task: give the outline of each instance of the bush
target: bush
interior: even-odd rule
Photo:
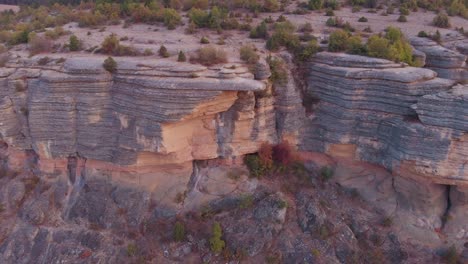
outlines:
[[[284,166],[287,166],[292,163],[294,159],[293,154],[293,152],[290,145],[287,141],[283,141],[277,145],[273,147],[273,159],[276,164],[280,164]]]
[[[193,63],[199,63],[206,66],[210,66],[216,64],[222,63],[226,63],[227,61],[227,55],[225,51],[219,48],[217,48],[212,46],[208,46],[206,47],[200,48],[195,54],[194,56],[191,56],[190,61]]]
[[[299,61],[306,61],[308,60],[318,52],[320,48],[317,42],[317,40],[313,39],[314,40],[310,40],[306,45],[301,45],[301,47],[300,49],[296,51],[295,56]]]
[[[273,162],[273,147],[271,144],[264,142],[266,143],[262,143],[259,150],[258,155],[260,163],[260,165],[269,170],[272,168],[273,168],[274,163]]]
[[[103,68],[106,70],[111,73],[112,73],[116,72],[117,68],[117,63],[112,57],[108,57],[105,61],[104,59]]]
[[[264,0],[263,7],[263,11],[268,12],[276,12],[280,9],[280,5],[278,1],[276,0]]]
[[[72,51],[76,51],[80,50],[81,43],[79,39],[74,35],[71,35],[69,39],[69,50]]]
[[[318,10],[322,8],[323,6],[323,0],[309,0],[308,7],[311,10]]]
[[[52,49],[52,43],[47,39],[43,37],[37,36],[32,36],[30,40],[29,41],[29,51],[31,56],[34,55],[41,53],[48,52],[50,52]]]
[[[321,168],[320,172],[320,176],[323,181],[327,181],[331,179],[332,178],[334,173],[333,169],[327,166],[325,166]]]
[[[130,257],[132,257],[136,255],[138,250],[136,245],[134,244],[129,244],[127,247],[127,255]]]
[[[267,25],[265,21],[261,21],[263,22],[255,28],[250,31],[250,38],[260,38],[267,39],[268,37],[268,30]]]
[[[435,30],[437,31],[435,33],[430,35],[430,38],[434,41],[440,44],[441,42],[441,34],[439,30]]]
[[[244,163],[248,169],[251,177],[258,178],[260,178],[264,176],[270,171],[268,167],[264,166],[258,155],[252,154],[251,154],[244,156],[244,160],[243,158]]]
[[[70,32],[65,31],[62,27],[56,27],[52,30],[48,30],[43,34],[48,38],[54,40],[58,39],[59,37],[64,35]]]
[[[295,26],[290,22],[286,21],[287,22],[275,23],[274,32],[268,40],[266,44],[266,48],[272,51],[277,51],[281,47],[286,47],[289,51],[293,51],[300,45],[300,41],[298,36],[294,34],[296,30]]]
[[[163,12],[163,21],[165,26],[170,30],[172,30],[176,28],[181,22],[181,17],[175,9],[169,8],[165,8]]]
[[[308,22],[304,24],[300,27],[300,31],[304,33],[309,33],[313,32],[313,28],[311,24],[312,23],[308,23]]]
[[[397,20],[399,22],[407,22],[407,19],[405,15],[400,15]]]
[[[348,45],[347,41],[349,37],[349,34],[343,30],[337,30],[333,32],[332,32],[329,37],[329,41],[328,50],[332,52],[336,52],[345,51],[348,49]]]
[[[441,14],[443,13],[439,14],[433,19],[433,25],[437,27],[444,28],[448,28],[452,25],[450,25],[449,17],[445,14]]]
[[[286,66],[283,60],[279,58],[275,57],[269,57],[268,56],[267,61],[269,65],[271,73],[270,80],[273,84],[285,85],[288,81],[289,77],[288,76],[288,71]]]
[[[240,59],[244,61],[245,63],[249,64],[253,64],[257,63],[259,59],[259,55],[256,52],[256,50],[254,46],[252,45],[245,45],[240,48]]]
[[[368,19],[365,17],[360,17],[358,20],[358,22],[368,22]]]
[[[430,36],[424,31],[419,31],[417,36],[420,37],[426,38]]]
[[[150,49],[148,48],[144,50],[143,55],[144,56],[150,56],[154,55],[153,51]]]
[[[217,222],[216,221],[213,225],[212,230],[212,235],[209,241],[210,241],[210,247],[213,253],[218,254],[222,252],[222,251],[225,247],[225,241],[222,240],[222,230],[221,225]]]
[[[332,10],[336,10],[340,8],[340,5],[338,1],[336,0],[326,0],[324,4],[325,7],[327,8],[331,8]]]
[[[334,16],[334,12],[332,8],[331,10],[330,8],[326,10],[325,16]]]
[[[179,242],[181,242],[185,240],[185,227],[183,223],[178,221],[178,222],[175,223],[173,231],[173,237],[174,241]]]
[[[208,24],[209,14],[205,11],[197,8],[193,8],[189,11],[188,16],[190,19],[191,23],[195,24],[198,27],[206,27]]]
[[[244,195],[240,197],[239,206],[240,209],[245,209],[250,208],[252,207],[254,203],[254,199],[253,199],[252,195]]]
[[[180,62],[185,62],[186,60],[186,56],[184,52],[183,51],[179,51],[178,58],[179,59],[176,61]]]
[[[203,44],[209,44],[210,42],[208,38],[204,37],[203,36],[200,40],[200,43]]]
[[[408,8],[404,6],[401,6],[399,9],[400,15],[408,16],[410,14]]]
[[[326,26],[333,27],[335,27],[337,24],[335,19],[333,18],[328,18],[326,22]]]
[[[362,55],[366,55],[367,53],[367,48],[362,42],[362,40],[360,36],[354,35],[356,36],[350,36],[348,39],[348,48],[347,52],[353,54]]]
[[[164,45],[161,45],[159,50],[158,53],[161,57],[168,58],[170,55],[167,49]]]
[[[105,38],[101,45],[101,50],[102,48],[103,53],[108,54],[114,54],[118,49],[120,45],[120,43],[119,39],[116,34],[111,34]]]
[[[442,258],[443,261],[448,264],[457,264],[459,259],[460,258],[456,248],[454,245],[452,245],[443,253]]]
[[[47,64],[52,60],[48,57],[47,56],[40,58],[38,61],[38,65],[41,65],[42,66]]]

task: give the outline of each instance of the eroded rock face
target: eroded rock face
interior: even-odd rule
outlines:
[[[302,147],[307,150],[323,152],[336,156],[343,156],[382,165],[396,174],[407,177],[417,175],[429,178],[432,182],[452,184],[468,182],[468,171],[463,167],[468,153],[468,142],[466,138],[466,126],[468,122],[466,94],[466,87],[460,86],[452,88],[454,81],[438,78],[435,72],[427,69],[406,67],[384,60],[350,55],[321,53],[309,64],[308,93],[319,100],[314,113],[309,118]]]
[[[422,52],[426,55],[425,66],[438,73],[438,77],[460,81],[466,83],[468,79],[468,70],[466,62],[467,58],[466,53],[466,39],[464,43],[459,43],[456,48],[458,50],[453,50],[446,48],[427,38],[422,38],[416,37],[410,39],[411,43],[418,51]]]
[[[118,60],[118,73],[111,75],[102,68],[103,58],[94,57],[68,59],[63,66],[45,66],[40,69],[24,67],[12,64],[1,71],[0,108],[0,138],[9,145],[11,151],[32,149],[37,153],[41,172],[51,175],[67,174],[67,157],[78,157],[85,162],[80,170],[91,177],[105,171],[115,180],[121,180],[140,185],[147,189],[169,191],[172,197],[183,190],[191,177],[193,160],[206,160],[220,157],[228,158],[256,151],[263,141],[276,142],[275,111],[275,98],[258,96],[260,92],[270,89],[265,81],[256,81],[246,68],[240,66],[209,69],[196,65],[146,60],[142,63],[136,59],[128,58]]]

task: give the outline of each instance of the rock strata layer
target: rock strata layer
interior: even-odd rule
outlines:
[[[468,181],[468,171],[465,167],[468,154],[468,106],[467,87],[462,85],[454,86],[454,81],[437,77],[436,73],[428,69],[407,67],[384,60],[343,54],[320,53],[308,66],[307,93],[318,101],[316,109],[308,118],[302,146],[306,150],[323,152],[336,156],[342,156],[382,165],[398,175],[408,177],[421,177],[434,183],[467,185]]]

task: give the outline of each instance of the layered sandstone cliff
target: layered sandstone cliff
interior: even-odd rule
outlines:
[[[37,154],[41,172],[50,175],[68,174],[70,158],[76,158],[80,161],[73,166],[73,170],[86,171],[87,177],[109,174],[116,180],[125,180],[149,189],[171,200],[186,187],[192,173],[192,161],[197,160],[206,160],[220,157],[229,158],[257,151],[259,145],[264,141],[277,142],[276,119],[274,109],[275,99],[271,94],[271,88],[266,81],[254,80],[253,75],[243,66],[229,64],[221,67],[209,69],[196,65],[147,60],[142,64],[136,59],[119,59],[117,74],[110,74],[101,67],[104,58],[98,57],[70,58],[62,65],[49,64],[44,66],[8,64],[1,72],[0,107],[0,138],[9,145],[10,163],[14,160],[15,150],[32,150]]]
[[[367,199],[401,222],[409,238],[428,242],[439,240],[437,234],[426,230],[443,229],[459,239],[468,237],[466,221],[463,220],[466,205],[460,202],[468,190],[468,170],[467,166],[468,154],[468,87],[460,84],[453,80],[439,78],[437,73],[428,69],[411,67],[379,59],[343,54],[320,53],[307,65],[307,96],[313,99],[314,106],[306,121],[301,148],[308,151],[323,152],[345,161],[337,163],[338,181],[344,186],[358,190]],[[369,168],[358,161],[378,164],[388,169],[392,174],[385,174]],[[458,187],[446,187],[454,184]],[[445,222],[447,217],[453,220]]]
[[[409,67],[383,60],[343,54],[320,53],[309,65],[307,93],[319,100],[316,110],[308,119],[308,132],[304,134],[304,149],[349,156],[361,160],[382,165],[389,169],[413,176],[424,176],[437,183],[455,184],[465,184],[468,180],[468,170],[464,167],[468,153],[467,129],[468,119],[467,97],[466,86],[461,85],[454,87],[455,81],[439,78],[436,73],[428,69]]]
[[[416,37],[411,39],[411,44],[413,45],[417,52],[421,52],[425,54],[425,66],[430,69],[438,73],[439,77],[458,81],[466,83],[468,82],[468,73],[466,44],[467,45],[465,40],[463,40],[457,45],[455,49],[449,49],[440,45],[437,43],[427,38],[422,38]]]

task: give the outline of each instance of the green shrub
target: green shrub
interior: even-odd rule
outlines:
[[[194,54],[195,55],[190,57],[190,61],[194,63],[199,63],[206,66],[210,66],[216,64],[222,63],[226,63],[227,61],[227,55],[225,51],[219,48],[217,48],[212,46],[208,46],[206,47],[201,48]]]
[[[301,45],[300,49],[296,51],[295,56],[299,61],[306,61],[310,59],[318,52],[320,48],[317,42],[318,41],[314,39],[309,41],[308,42],[306,45]]]
[[[22,30],[16,31],[12,33],[11,37],[9,40],[9,44],[11,45],[15,45],[24,43],[28,43],[29,35],[31,31],[28,29],[24,29]]]
[[[210,241],[210,247],[213,253],[218,254],[222,252],[222,251],[225,247],[225,242],[226,241],[222,240],[222,230],[221,225],[217,222],[216,221],[213,225],[212,230],[212,235],[209,241]]]
[[[334,19],[336,18],[328,18],[326,22],[326,26],[333,27],[335,27],[337,24],[336,20]]]
[[[203,36],[200,40],[200,43],[203,44],[209,44],[210,42],[208,38],[204,37]]]
[[[335,30],[335,31],[331,33],[329,37],[329,41],[328,50],[332,52],[338,52],[345,51],[348,49],[348,45],[347,41],[349,37],[349,34],[343,30]]]
[[[165,8],[163,12],[163,21],[165,26],[170,30],[172,30],[176,28],[181,22],[181,17],[175,9],[169,8]]]
[[[252,195],[247,194],[240,197],[239,206],[240,209],[247,209],[252,207],[254,203],[254,200]]]
[[[309,33],[313,32],[313,28],[311,24],[311,23],[308,22],[304,24],[300,27],[300,31],[304,33]]]
[[[311,10],[318,10],[322,8],[323,6],[323,0],[309,0],[308,7]]]
[[[268,40],[266,44],[266,48],[272,51],[277,51],[281,47],[286,47],[288,50],[293,51],[298,47],[299,47],[300,41],[298,36],[293,33],[297,30],[295,27],[290,21],[275,23],[274,28],[274,32]]]
[[[41,65],[42,66],[47,64],[52,60],[48,57],[47,56],[40,58],[38,61],[38,65]]]
[[[276,57],[268,57],[267,59],[270,69],[271,72],[270,81],[275,84],[283,85],[287,83],[289,79],[288,74],[289,76],[288,71],[284,61],[280,58]]]
[[[138,250],[136,245],[134,244],[128,244],[127,249],[127,255],[130,257],[136,256]]]
[[[58,39],[59,37],[64,35],[70,32],[65,31],[62,27],[56,27],[52,30],[48,30],[43,34],[48,38],[54,40]]]
[[[373,57],[382,58],[399,62],[405,62],[413,66],[415,62],[413,60],[412,49],[410,45],[403,35],[401,31],[397,28],[392,27],[388,27],[385,37],[374,35],[369,38],[367,43],[368,55]]]
[[[186,29],[185,28],[185,33],[188,34],[193,34],[197,32],[197,27],[195,23],[194,22],[190,22]]]
[[[327,166],[325,166],[321,168],[320,172],[320,176],[323,181],[327,181],[331,179],[332,178],[334,173],[333,169]]]
[[[433,25],[437,27],[444,28],[448,28],[452,25],[450,25],[449,17],[445,14],[441,13],[434,17],[433,21]]]
[[[116,72],[117,68],[117,63],[112,57],[108,57],[104,62],[103,65],[104,69],[111,73],[112,73]]]
[[[120,45],[120,43],[119,39],[116,34],[112,34],[108,36],[107,36],[101,44],[101,48],[104,54],[115,54],[118,49]]]
[[[254,46],[252,45],[245,45],[240,48],[240,57],[245,63],[249,64],[253,64],[257,63],[259,59],[259,55],[256,52],[256,50]]]
[[[405,15],[400,15],[397,20],[399,22],[407,22],[407,19]]]
[[[401,6],[399,9],[400,15],[408,16],[410,14],[408,8],[404,6]]]
[[[186,60],[186,56],[184,52],[183,51],[179,51],[178,58],[179,59],[176,61],[180,62],[185,62]]]
[[[143,56],[150,56],[154,55],[153,51],[151,49],[147,48],[146,48],[143,53]]]
[[[185,240],[185,235],[186,237],[185,231],[185,227],[183,223],[178,221],[178,222],[175,223],[173,231],[173,237],[174,241],[179,242],[181,242]]]
[[[419,37],[423,37],[426,38],[430,36],[424,31],[419,31],[417,36]]]
[[[435,30],[437,31],[435,33],[430,35],[430,38],[434,41],[440,44],[441,42],[441,34],[439,30]]]
[[[460,257],[455,246],[453,245],[443,253],[442,258],[443,261],[448,264],[457,264]]]
[[[328,8],[326,11],[325,16],[334,16],[334,12],[333,9]]]
[[[385,227],[389,227],[393,225],[393,219],[390,217],[385,217],[382,221],[381,225]]]
[[[258,155],[253,154],[249,154],[244,156],[244,163],[248,169],[251,177],[258,178],[260,178],[266,175],[269,171],[269,170],[266,166],[262,164],[261,160]]]
[[[29,52],[31,56],[34,55],[41,53],[46,53],[51,52],[52,48],[52,42],[51,42],[47,39],[43,37],[37,36],[33,35],[35,36],[30,37],[29,42]]]
[[[268,30],[267,25],[265,21],[261,21],[263,22],[259,24],[259,25],[250,31],[250,38],[260,38],[267,39],[268,37]]]
[[[167,49],[164,45],[161,45],[159,50],[158,53],[161,57],[166,58],[168,58],[170,55]]]
[[[193,8],[189,11],[188,16],[190,19],[191,23],[193,23],[198,27],[203,28],[201,27],[206,27],[208,24],[209,14],[205,11],[197,8]]]
[[[358,22],[368,22],[368,19],[365,17],[360,17],[358,20]]]
[[[352,36],[350,36],[347,41],[348,42],[347,47],[348,45],[347,52],[349,53],[359,55],[366,55],[367,53],[367,48],[362,42],[362,40],[360,36],[356,35]]]
[[[280,5],[278,1],[276,0],[264,0],[263,7],[263,11],[268,12],[275,12],[279,11],[280,7]]]
[[[69,50],[72,51],[76,51],[80,50],[81,44],[80,40],[74,35],[71,35],[69,39]]]
[[[331,8],[333,10],[338,10],[340,7],[340,5],[338,1],[336,0],[325,0],[324,5],[324,7],[329,8]]]

